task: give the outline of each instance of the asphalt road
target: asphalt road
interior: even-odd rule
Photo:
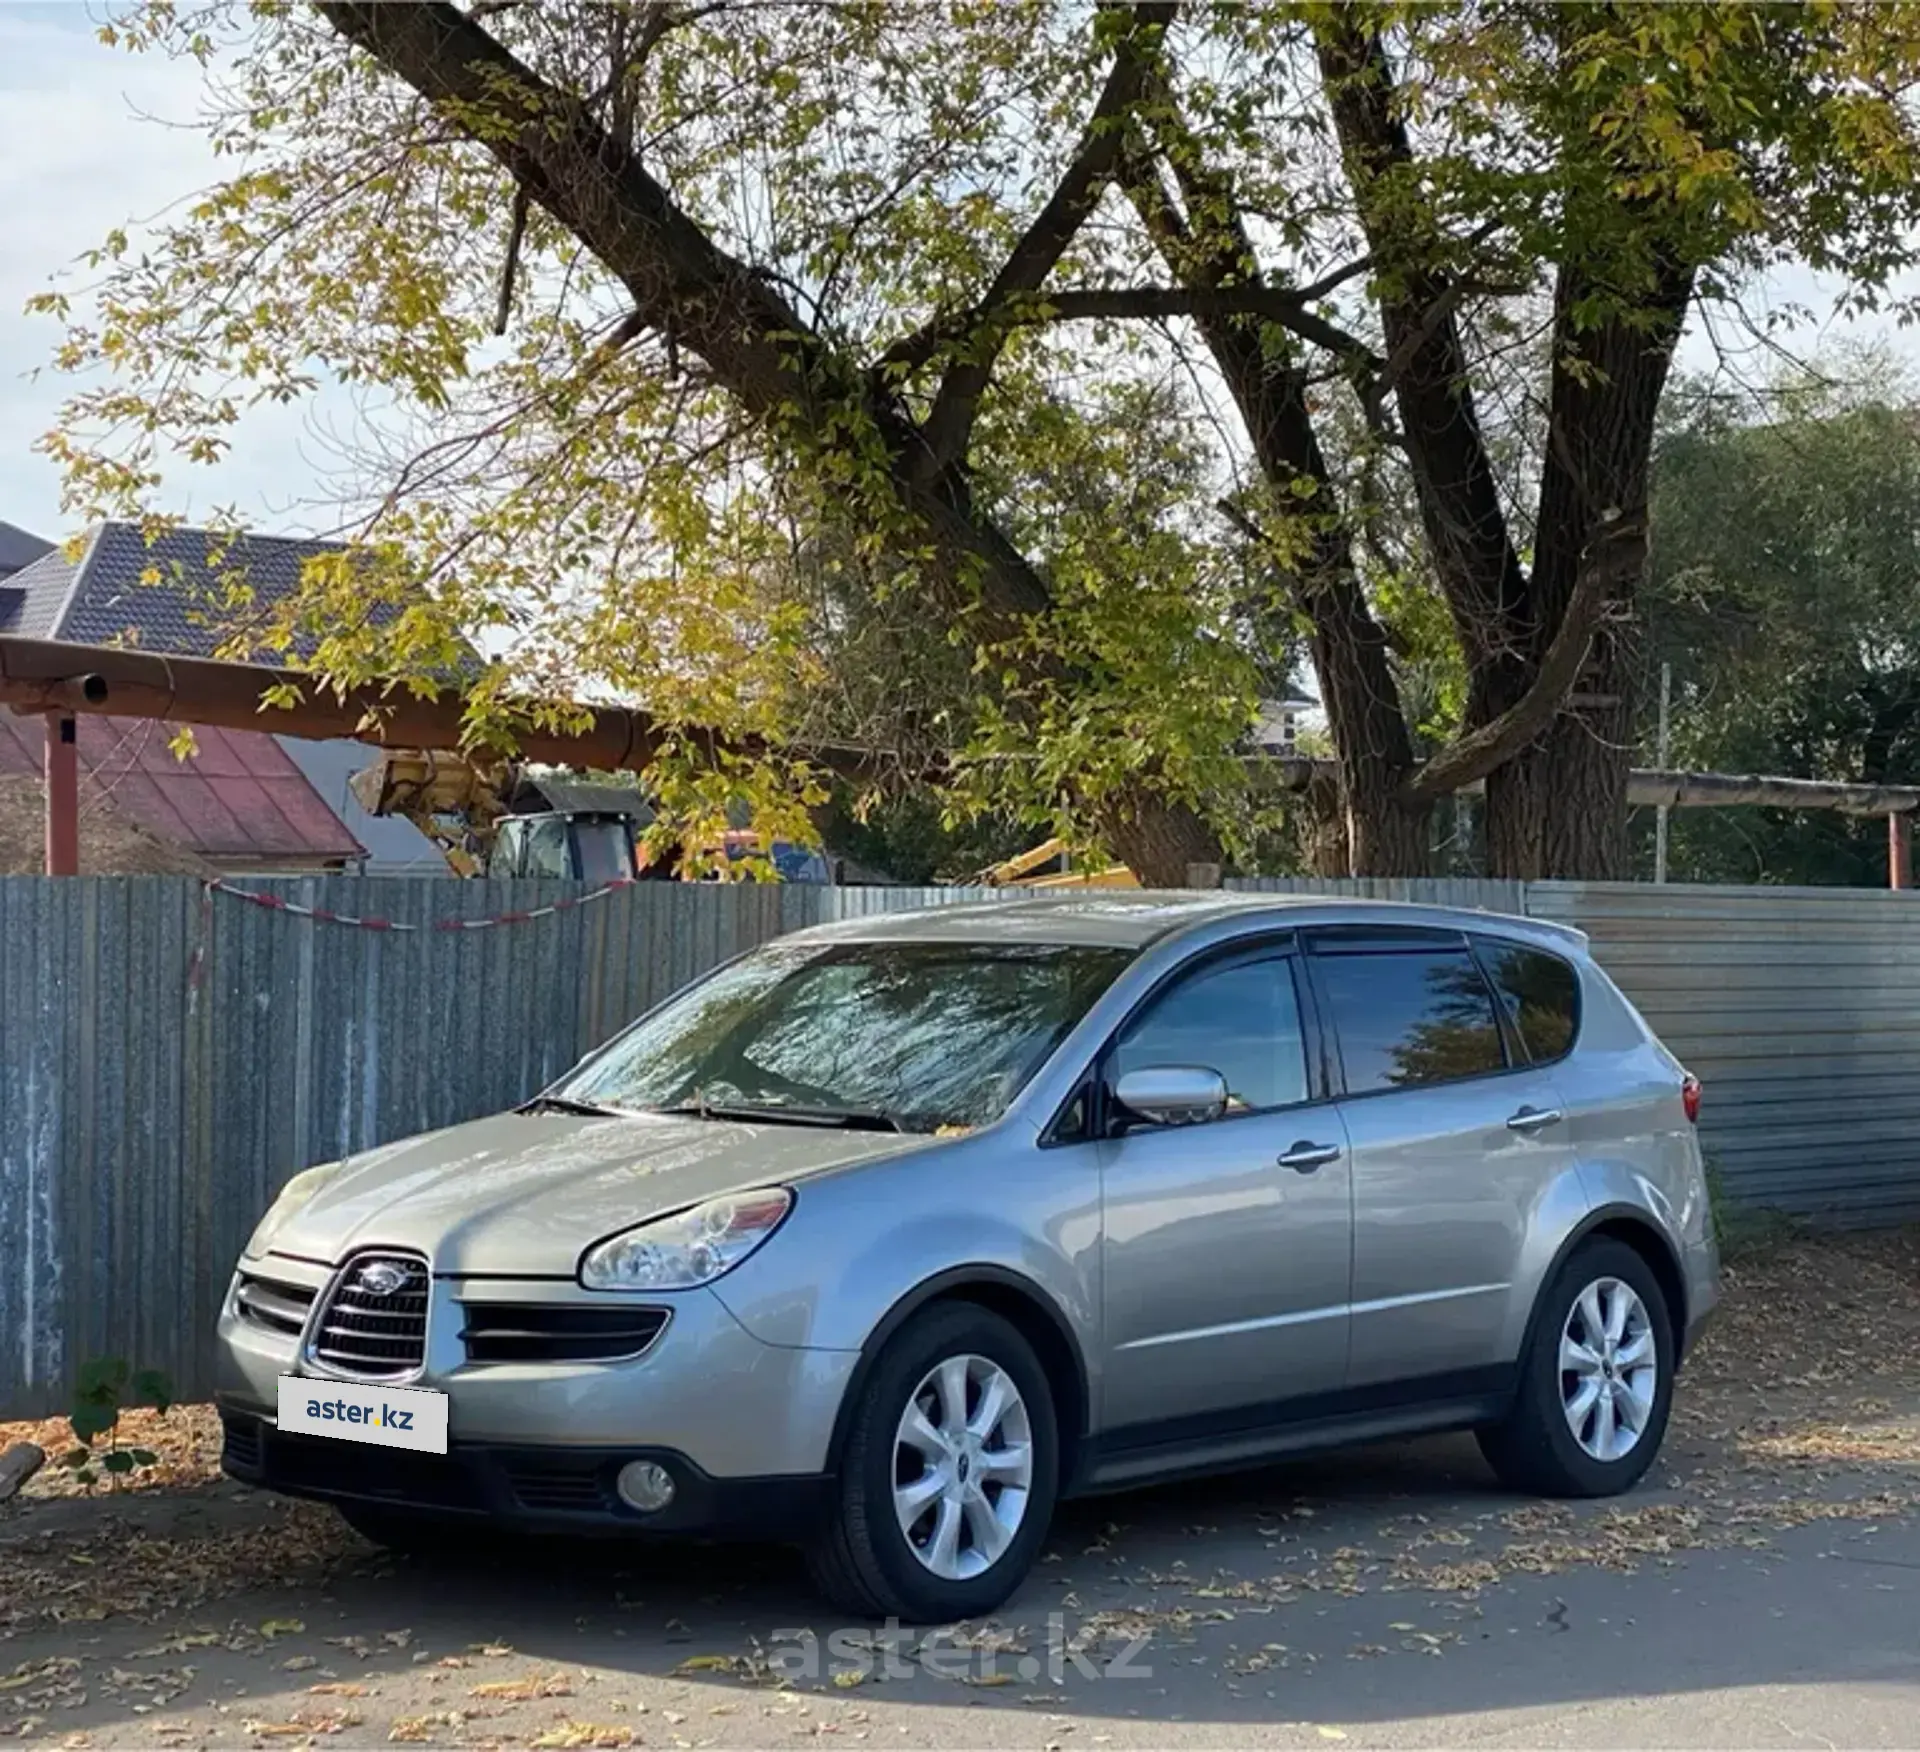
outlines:
[[[0,1645],[0,1736],[71,1745],[256,1745],[777,1746],[839,1741],[907,1747],[1362,1746],[1920,1746],[1920,1523],[1906,1463],[1831,1469],[1780,1484],[1695,1457],[1624,1503],[1562,1508],[1497,1495],[1469,1442],[1451,1440],[1386,1448],[1258,1475],[1069,1507],[1035,1580],[996,1622],[935,1640],[831,1623],[810,1601],[796,1564],[768,1551],[481,1551],[458,1567],[393,1562],[332,1527],[322,1511],[295,1511],[221,1487],[154,1524],[64,1547],[54,1522],[0,1529],[0,1599],[27,1574],[9,1556],[32,1556],[35,1579],[198,1562],[224,1550],[265,1551],[267,1569],[240,1591],[131,1619],[29,1623]]]

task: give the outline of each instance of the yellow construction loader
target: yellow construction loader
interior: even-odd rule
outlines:
[[[696,866],[713,877],[760,861],[784,881],[830,883],[840,879],[838,866],[815,850],[780,840],[765,845],[762,836],[743,823],[724,832],[691,864],[677,847],[662,851],[646,846],[642,837],[655,815],[637,787],[538,773],[520,764],[469,759],[448,751],[381,749],[376,759],[349,780],[356,800],[371,814],[406,818],[432,841],[460,876],[558,877],[600,884],[625,876],[645,880],[688,879]]]
[[[381,749],[376,760],[349,780],[356,800],[372,815],[404,817],[432,840],[456,875],[553,877],[603,883],[620,877],[671,877],[671,860],[646,859],[638,837],[652,816],[637,788],[540,779],[512,762],[486,763],[446,751]]]
[[[980,880],[987,886],[1017,886],[1046,889],[1090,887],[1105,888],[1137,888],[1140,883],[1125,864],[1114,864],[1093,870],[1070,869],[1068,847],[1063,839],[1055,838],[1001,863],[984,873]]]

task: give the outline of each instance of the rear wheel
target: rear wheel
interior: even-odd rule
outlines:
[[[1675,1370],[1671,1314],[1655,1275],[1639,1253],[1622,1241],[1604,1238],[1578,1246],[1544,1291],[1534,1319],[1512,1413],[1501,1423],[1478,1432],[1481,1449],[1504,1483],[1516,1490],[1552,1496],[1597,1497],[1623,1492],[1639,1481],[1658,1455],[1668,1419]]]
[[[815,1584],[833,1604],[851,1612],[923,1623],[947,1622],[992,1611],[1013,1592],[1038,1558],[1057,1493],[1058,1436],[1049,1382],[1030,1345],[1009,1321],[968,1303],[936,1304],[911,1320],[881,1352],[853,1411],[831,1523],[808,1555]]]

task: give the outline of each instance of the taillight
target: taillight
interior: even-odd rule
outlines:
[[[1681,1091],[1684,1111],[1689,1122],[1698,1123],[1701,1095],[1701,1085],[1699,1080],[1689,1073],[1683,1079]]]

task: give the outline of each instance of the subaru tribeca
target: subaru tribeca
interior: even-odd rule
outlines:
[[[333,1502],[358,1530],[400,1547],[484,1523],[522,1531],[735,1534],[800,1544],[824,1593],[851,1611],[933,1622],[992,1610],[1028,1573],[1058,1500],[1410,1432],[1471,1428],[1498,1477],[1523,1491],[1597,1497],[1632,1487],[1659,1451],[1678,1367],[1716,1299],[1717,1264],[1695,1123],[1699,1089],[1567,928],[1474,912],[1317,898],[1098,893],[885,915],[798,933],[734,959],[645,1016],[526,1106],[297,1174],[247,1244],[218,1324],[226,1470],[251,1484]]]

